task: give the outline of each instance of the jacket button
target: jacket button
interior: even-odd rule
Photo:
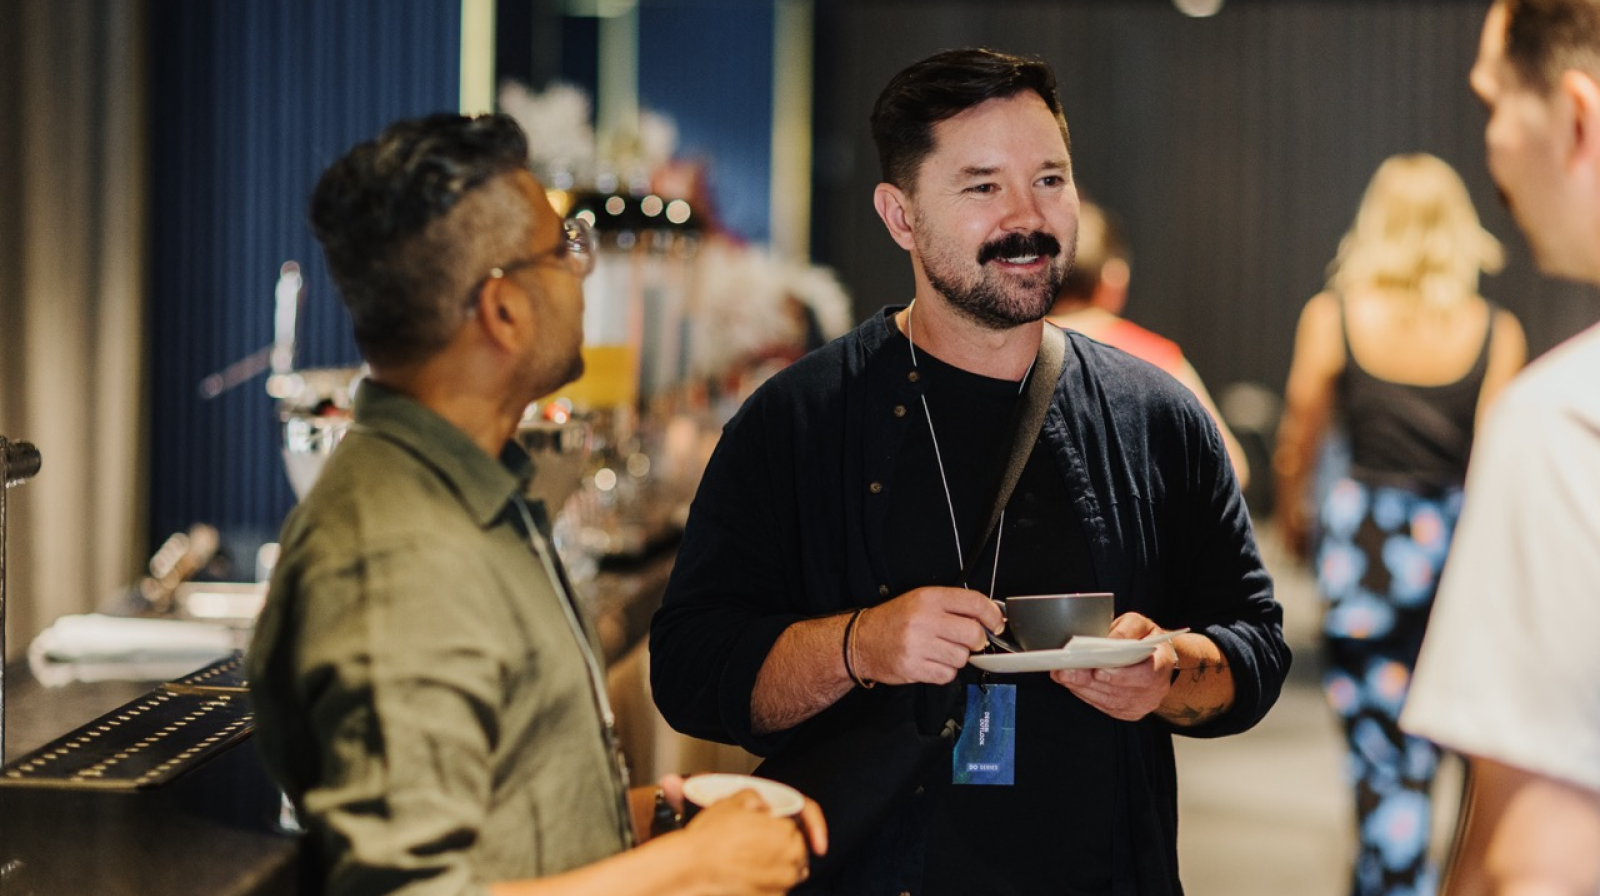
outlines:
[[[896,405],[893,409],[893,415],[898,418],[902,418],[906,416],[907,410],[904,405]]]
[[[918,370],[913,370],[908,373],[908,380],[914,383],[919,381],[920,377]]]
[[[878,588],[878,592],[880,596],[888,596],[890,592],[889,586],[885,585],[880,585]]]
[[[881,482],[874,481],[869,484],[869,491],[873,494],[879,494],[885,489]]]

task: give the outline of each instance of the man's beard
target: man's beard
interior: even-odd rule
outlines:
[[[924,271],[930,283],[958,313],[988,329],[1005,330],[1042,319],[1053,305],[1065,276],[1074,261],[1074,251],[1063,252],[1059,241],[1049,234],[1033,232],[1028,234],[1011,234],[982,246],[977,254],[978,270],[974,276],[962,277],[950,253],[935,251],[923,254]],[[1060,261],[1048,265],[1042,273],[1021,284],[1007,284],[1001,281],[1001,272],[984,267],[992,259],[1036,255]]]
[[[554,358],[547,355],[548,348],[542,345],[537,347],[524,358],[521,377],[529,393],[535,396],[533,400],[550,395],[575,382],[585,373],[586,367],[580,348],[573,348],[570,354],[564,357]]]
[[[570,359],[566,370],[563,374],[561,386],[569,385],[581,378],[585,371],[585,362],[580,352],[574,354]]]

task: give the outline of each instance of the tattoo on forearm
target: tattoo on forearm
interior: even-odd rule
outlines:
[[[1227,672],[1229,668],[1225,659],[1203,659],[1193,666],[1180,668],[1180,675],[1192,682],[1199,683],[1208,675],[1218,673]]]
[[[1199,706],[1187,704],[1171,712],[1169,719],[1175,724],[1186,726],[1198,725],[1219,716],[1227,709],[1227,705],[1209,705]],[[1209,676],[1229,673],[1229,668],[1225,659],[1202,659],[1195,666],[1180,668],[1180,675],[1182,679],[1194,684],[1200,684]]]

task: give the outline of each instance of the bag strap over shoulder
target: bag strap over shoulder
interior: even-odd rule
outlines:
[[[1066,338],[1064,331],[1045,321],[1040,345],[1022,400],[1012,418],[1011,448],[986,522],[965,555],[968,559],[958,582],[964,586],[981,549],[993,533],[1036,443],[1065,362]]]

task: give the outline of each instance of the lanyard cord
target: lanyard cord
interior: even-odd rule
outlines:
[[[562,592],[561,604],[567,621],[584,657],[596,702],[607,729],[615,724],[615,716],[610,705],[604,677],[601,672],[590,642],[574,605],[575,596],[567,592],[550,556],[552,549],[534,522],[531,512],[521,495],[513,495],[512,500],[518,511],[528,535],[530,546],[544,567],[551,584]]]
[[[924,389],[918,394],[924,410],[934,450],[936,463],[945,495],[950,518],[958,562],[963,572],[967,568],[951,492],[943,463],[939,443]],[[1003,507],[995,531],[996,545],[989,595],[992,599],[997,580],[998,564],[1003,536],[1005,512]],[[913,370],[918,369],[914,336],[913,314],[915,299],[906,309],[906,333],[910,348]],[[1018,394],[1022,394],[1037,358],[1031,362],[1019,385]],[[967,588],[967,583],[963,580],[960,585]],[[981,552],[981,545],[976,549]]]
[[[595,705],[601,716],[604,741],[611,754],[619,780],[619,806],[624,842],[631,846],[635,841],[628,799],[629,775],[616,733],[614,712],[610,702],[606,681],[578,613],[575,595],[568,588],[553,559],[553,549],[535,523],[531,511],[520,494],[514,494],[512,498],[528,536],[529,545],[544,567],[550,582],[561,593],[559,599],[572,632],[585,661]]]

